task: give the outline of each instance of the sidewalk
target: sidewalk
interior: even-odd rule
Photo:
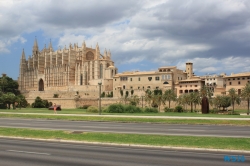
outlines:
[[[42,115],[61,116],[82,116],[86,117],[90,116],[95,117],[119,117],[140,118],[150,118],[167,119],[203,119],[220,120],[250,120],[250,115],[249,118],[226,118],[208,117],[190,117],[172,116],[136,116],[130,115],[132,116],[124,115],[101,115],[83,114],[56,114],[50,113],[52,114],[38,113],[20,113],[4,112],[0,112],[0,114],[15,114],[32,115]]]

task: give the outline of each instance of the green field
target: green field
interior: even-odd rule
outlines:
[[[75,133],[71,131],[63,131],[41,130],[13,128],[0,128],[0,136],[11,136],[16,137],[35,138],[52,139],[73,140],[77,141],[98,142],[106,143],[129,144],[145,145],[160,146],[173,146],[178,147],[201,148],[219,149],[242,150],[250,150],[250,138],[232,138],[210,137],[206,137],[184,136],[170,136],[154,135],[132,134],[126,134],[104,133],[97,133],[89,132],[79,133]]]
[[[250,116],[244,115],[231,115],[213,114],[208,114],[192,113],[188,112],[188,113],[167,112],[168,113],[163,112],[159,113],[104,113],[104,112],[101,114],[106,115],[117,115],[136,116],[175,116],[194,117],[212,117],[231,118],[250,118]],[[52,113],[53,115],[53,110],[49,110],[46,108],[24,108],[20,109],[14,109],[16,110],[10,109],[11,110],[5,109],[0,109],[0,112],[20,113],[42,113],[47,114]],[[64,109],[61,111],[57,111],[58,114],[93,114],[95,115],[99,113],[86,113],[86,109]],[[234,112],[239,113],[244,113],[247,111],[243,110],[237,110]]]
[[[55,115],[54,114],[48,115],[33,115],[27,114],[29,115],[21,114],[0,114],[0,118],[16,118],[37,119],[58,120],[84,121],[101,121],[105,122],[106,121],[111,122],[132,123],[152,123],[173,124],[192,124],[221,125],[231,125],[246,126],[250,126],[250,120],[243,120],[245,119],[239,120],[230,120],[224,119],[226,120],[203,119],[175,119],[157,118],[153,118],[147,117],[143,118],[131,116],[132,117],[122,117],[116,116],[116,117],[98,116],[81,116],[73,115],[75,116]]]

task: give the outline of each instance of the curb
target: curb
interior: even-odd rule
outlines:
[[[190,150],[201,151],[218,152],[228,152],[241,153],[245,153],[250,154],[250,151],[242,150],[237,150],[221,149],[217,149],[199,148],[193,148],[183,147],[165,146],[157,146],[149,145],[131,144],[127,144],[109,143],[96,142],[80,141],[69,140],[57,139],[50,139],[34,138],[18,137],[4,136],[0,136],[0,138],[8,138],[17,139],[30,140],[47,141],[54,142],[71,143],[80,143],[85,144],[102,145],[120,146],[134,147],[138,147],[153,148],[171,149],[176,150]]]

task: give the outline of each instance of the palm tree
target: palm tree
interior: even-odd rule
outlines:
[[[188,94],[188,102],[191,106],[191,112],[193,112],[193,106],[194,104],[196,109],[196,104],[199,104],[200,102],[200,98],[199,93],[195,92],[192,92]]]
[[[235,102],[238,104],[240,104],[240,98],[238,94],[237,94],[235,89],[233,88],[231,88],[231,90],[230,88],[228,92],[230,93],[228,94],[231,99],[231,104],[232,102],[233,109],[232,113],[234,113],[234,106]]]
[[[250,99],[250,83],[247,83],[245,87],[243,88],[241,96],[242,96],[242,98],[247,100],[248,105],[247,110],[248,108],[247,115],[249,115],[249,111]]]
[[[178,100],[178,104],[184,106],[184,109],[187,110],[187,106],[189,103],[189,95],[187,94],[183,94],[179,96]]]
[[[168,90],[167,90],[164,92],[163,99],[164,104],[166,100],[167,102],[168,100],[169,107],[170,109],[170,105],[171,101],[175,101],[177,96],[176,95],[174,91],[175,90],[170,89]]]
[[[151,90],[147,89],[145,92],[145,101],[149,106],[150,108],[151,106],[151,105],[153,98],[153,92]]]

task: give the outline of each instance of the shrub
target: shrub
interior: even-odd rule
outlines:
[[[121,104],[114,104],[110,105],[107,109],[107,112],[110,113],[124,113],[125,111],[125,109],[123,105]]]
[[[125,107],[125,112],[128,113],[141,113],[142,111],[142,109],[133,105],[129,105]]]
[[[59,96],[59,94],[55,94],[54,93],[53,98],[58,98]]]
[[[84,105],[80,107],[78,108],[80,109],[86,109],[92,105]]]
[[[98,108],[95,106],[89,106],[86,111],[86,112],[91,113],[98,113]]]
[[[182,106],[179,105],[175,107],[175,112],[183,112],[184,110]]]
[[[214,109],[210,109],[209,112],[210,113],[215,113],[216,114],[220,111],[216,108],[212,108]]]
[[[165,107],[164,110],[164,112],[174,112],[174,109],[172,108]]]
[[[156,108],[150,108],[148,107],[144,109],[144,112],[149,113],[158,113],[158,109]]]

